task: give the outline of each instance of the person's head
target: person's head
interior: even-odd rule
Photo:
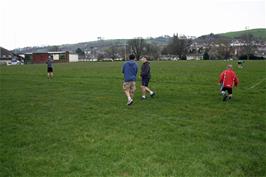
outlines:
[[[141,59],[141,63],[142,62],[144,63],[148,61],[148,57],[147,56],[143,56]]]
[[[135,59],[135,55],[134,54],[130,54],[129,57],[130,60],[134,60]]]
[[[233,65],[232,67],[232,64],[228,64],[227,67],[227,69],[232,69]]]

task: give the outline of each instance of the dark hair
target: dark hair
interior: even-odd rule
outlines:
[[[130,54],[129,57],[130,60],[134,60],[135,59],[135,55],[134,54]]]

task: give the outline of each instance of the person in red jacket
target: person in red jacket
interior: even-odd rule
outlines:
[[[232,68],[232,66],[230,63],[228,66],[227,64],[227,69],[223,71],[220,75],[219,83],[221,84],[221,93],[223,96],[223,101],[226,101],[228,99],[230,100],[232,97],[232,91],[233,87],[237,87],[239,83],[239,80],[236,75]]]

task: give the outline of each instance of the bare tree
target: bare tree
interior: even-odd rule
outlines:
[[[135,54],[137,60],[139,60],[141,55],[143,55],[146,44],[145,40],[142,38],[138,38],[134,39],[128,40],[128,46],[132,53]]]
[[[114,59],[118,57],[118,47],[117,47],[113,45],[112,46],[106,49],[105,48],[106,57],[111,58],[114,60]]]
[[[244,50],[247,57],[247,61],[248,60],[250,59],[250,55],[253,54],[254,50],[256,46],[254,44],[253,46],[253,41],[255,40],[253,35],[247,32],[247,33],[240,36],[240,38],[244,43]]]
[[[164,54],[166,51],[169,55],[170,54],[174,55],[179,56],[180,59],[186,59],[186,55],[188,54],[191,43],[192,45],[192,41],[191,39],[183,38],[181,39],[177,36],[179,35],[173,35],[172,39],[168,45],[167,45],[165,50],[164,48]]]
[[[146,55],[150,56],[150,58],[156,60],[154,59],[159,59],[160,55],[160,48],[157,46],[152,44],[148,44],[148,42],[145,46],[143,54]]]

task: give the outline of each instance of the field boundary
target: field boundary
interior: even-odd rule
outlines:
[[[255,84],[248,89],[253,89],[254,88],[265,81],[266,79],[265,77],[264,79],[263,79]]]

